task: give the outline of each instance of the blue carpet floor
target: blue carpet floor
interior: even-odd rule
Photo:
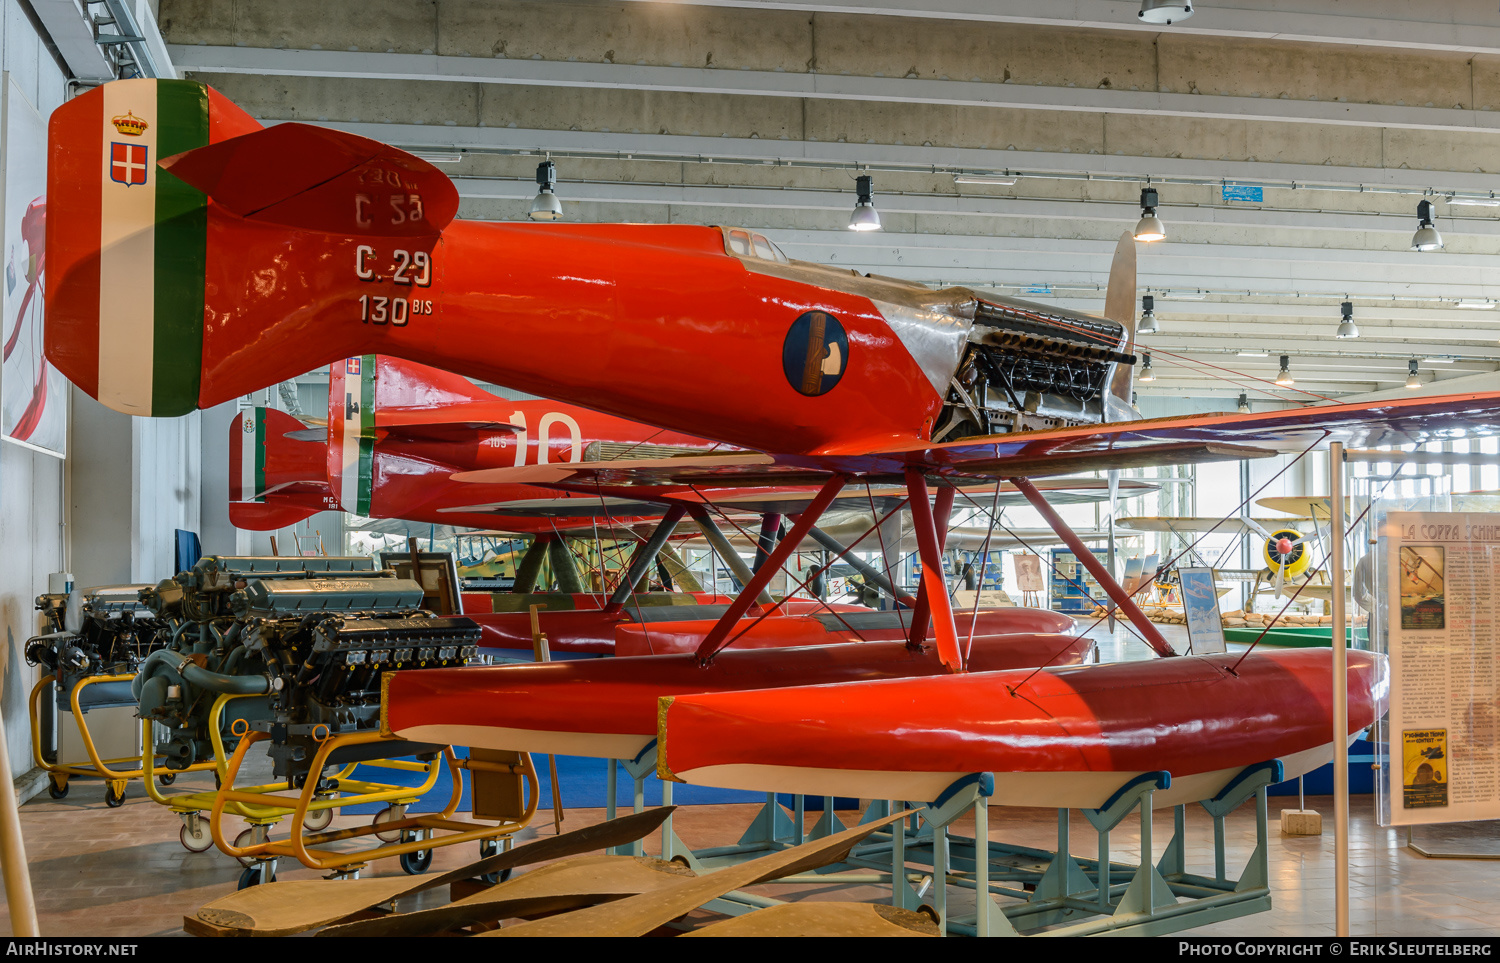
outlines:
[[[557,756],[560,794],[564,808],[603,808],[606,804],[606,784],[609,761],[587,757]],[[764,802],[764,794],[676,784],[673,791],[673,803],[680,805],[756,802]],[[362,765],[354,774],[354,778],[389,784],[415,786],[421,784],[420,774]],[[451,792],[451,781],[444,767],[435,786],[417,803],[409,809],[413,812],[433,812],[443,809]],[[539,810],[549,810],[553,805],[545,756],[537,755],[532,759],[538,771],[540,786]],[[626,810],[632,805],[633,782],[622,766],[618,770],[618,803]],[[645,801],[648,806],[661,805],[661,782],[653,775],[646,780]],[[382,802],[341,809],[346,815],[372,814],[385,806]],[[463,812],[470,808],[467,780],[458,811]],[[467,749],[457,749],[459,756],[467,755]]]

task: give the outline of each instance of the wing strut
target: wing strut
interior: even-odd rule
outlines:
[[[910,607],[915,605],[915,600],[908,594],[897,589],[885,575],[853,554],[851,549],[845,546],[838,540],[818,527],[814,527],[809,531],[813,539],[837,557],[842,559],[852,567],[868,582],[885,592],[894,600]]]
[[[1155,625],[1149,621],[1130,596],[1118,583],[1107,569],[1056,513],[1028,478],[1014,477],[1009,479],[1080,561],[1141,634],[1149,646],[1160,656],[1167,657],[1176,655]]]
[[[753,579],[754,574],[727,539],[709,514],[706,508],[695,506],[690,509],[693,518],[716,555],[731,572],[742,588]],[[775,602],[768,592],[763,589],[758,596],[758,602],[763,605],[771,606]],[[711,572],[713,580],[712,594],[717,595],[717,572]]]
[[[938,491],[936,510],[928,498],[928,486],[922,469],[911,468],[906,471],[909,503],[923,568],[922,583],[914,612],[912,640],[924,639],[930,614],[934,627],[940,661],[952,672],[963,672],[965,667],[943,571],[942,554],[947,519],[952,506],[955,490],[948,485]],[[944,533],[940,534],[939,518]]]
[[[776,537],[782,522],[782,516],[777,513],[766,513],[762,518],[762,522],[757,541],[757,547],[755,559],[752,565],[752,571],[758,571],[775,545]]]
[[[913,619],[908,638],[908,646],[915,648],[925,641],[929,623],[932,618],[932,601],[929,589],[931,583],[926,579],[927,561],[923,559],[924,578],[913,609]],[[948,524],[956,492],[953,487],[945,486],[938,489],[932,510],[937,556],[941,560],[945,547]],[[944,583],[941,594],[947,595],[947,589]],[[921,548],[921,539],[919,535],[919,552]]]
[[[773,575],[780,570],[787,559],[806,537],[808,533],[847,483],[847,477],[836,473],[824,484],[810,504],[798,517],[792,528],[770,553],[761,569],[755,573],[701,643],[696,653],[700,662],[706,662],[728,643],[730,631],[745,614],[761,592],[767,588]]]
[[[686,507],[680,504],[673,504],[665,512],[661,521],[648,540],[636,548],[625,574],[604,610],[607,614],[619,612],[642,579],[686,512]]]
[[[542,565],[548,554],[550,544],[558,537],[550,532],[544,532],[537,535],[517,565],[511,592],[515,594],[527,594],[533,591],[541,570]]]

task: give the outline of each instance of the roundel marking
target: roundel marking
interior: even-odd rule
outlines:
[[[785,338],[783,349],[783,364],[785,376],[792,387],[803,395],[813,397],[825,394],[838,384],[847,368],[848,356],[848,338],[842,324],[834,315],[821,311],[808,311],[799,316],[792,324]]]

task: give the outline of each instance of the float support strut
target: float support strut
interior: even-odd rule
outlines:
[[[1157,628],[1145,615],[1095,555],[1061,519],[1031,482],[1023,477],[1015,477],[1010,480],[1084,566],[1141,634],[1146,643],[1160,656],[1167,657],[1176,655]]]
[[[928,616],[922,605],[924,599],[931,615],[940,660],[952,672],[964,672],[964,657],[958,641],[956,625],[945,582],[942,564],[942,541],[928,496],[928,488],[925,474],[919,469],[907,469],[906,474],[909,502],[923,568],[922,583],[915,615],[920,617],[914,622],[914,638],[924,638]],[[938,494],[938,507],[945,517],[952,504],[954,489],[945,486]],[[915,633],[919,624],[921,635]]]
[[[700,660],[708,660],[729,642],[729,634],[763,590],[768,586],[773,575],[779,570],[847,483],[847,477],[837,473],[823,485],[806,510],[801,513],[792,528],[770,553],[761,569],[755,573],[698,647],[697,655]]]
[[[686,506],[674,503],[665,513],[660,523],[646,542],[638,546],[633,554],[626,573],[604,610],[608,613],[619,612],[636,588],[686,512]]]
[[[731,572],[742,588],[753,579],[754,574],[714,521],[705,508],[695,507],[690,510],[695,522],[710,545],[713,551]],[[768,591],[762,589],[758,596],[759,603],[768,606],[775,603]],[[713,594],[717,595],[717,573],[713,572],[713,579]]]
[[[913,619],[908,638],[908,645],[914,648],[925,641],[932,612],[932,599],[931,594],[933,587],[941,583],[941,594],[947,597],[947,588],[941,565],[941,560],[945,546],[948,524],[955,496],[955,488],[944,486],[938,489],[932,510],[932,519],[935,532],[936,550],[939,560],[938,581],[926,579],[928,561],[923,557],[924,577],[913,611]],[[919,535],[919,549],[922,540]]]

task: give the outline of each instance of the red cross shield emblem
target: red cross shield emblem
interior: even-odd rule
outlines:
[[[111,180],[129,186],[146,184],[148,167],[147,161],[148,153],[147,145],[111,142],[110,173]]]

